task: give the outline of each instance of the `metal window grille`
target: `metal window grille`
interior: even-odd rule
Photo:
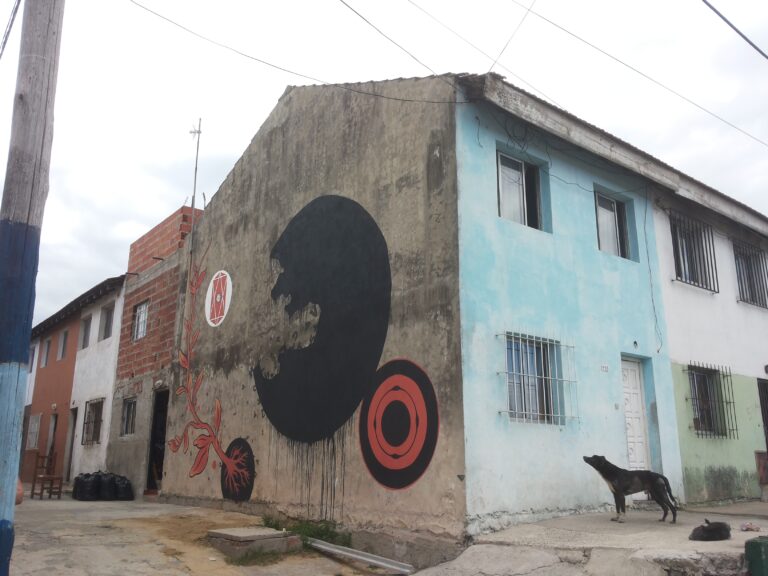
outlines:
[[[754,246],[734,240],[733,245],[739,292],[739,300],[745,302],[768,309],[768,268],[765,252]]]
[[[516,333],[506,333],[506,376],[508,405],[506,411],[512,419],[524,422],[564,425],[567,418],[577,418],[574,348],[563,344],[556,340]]]
[[[135,430],[136,404],[136,398],[123,399],[123,402],[121,436],[134,434]]]
[[[83,432],[81,442],[82,446],[96,443],[100,443],[100,436],[102,421],[103,403],[103,399],[86,402],[85,418],[83,425]]]
[[[719,288],[715,255],[713,230],[709,225],[676,212],[670,212],[670,221],[674,254],[676,279],[683,282],[718,293]]]
[[[133,325],[133,341],[138,340],[146,336],[147,327],[148,311],[149,302],[146,301],[139,304],[134,308]]]
[[[693,427],[698,437],[707,438],[725,438],[738,439],[738,432],[733,395],[733,389],[730,369],[726,367],[697,364],[690,364],[687,369],[690,388],[690,396],[685,399],[690,402],[693,416]]]

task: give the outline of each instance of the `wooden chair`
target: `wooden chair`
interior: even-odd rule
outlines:
[[[38,494],[41,500],[47,490],[49,500],[55,494],[59,500],[61,497],[63,481],[63,476],[55,474],[55,468],[56,454],[52,452],[49,455],[37,454],[36,459],[35,471],[32,482],[31,498],[33,499]]]

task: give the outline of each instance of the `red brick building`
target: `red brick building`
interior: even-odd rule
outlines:
[[[184,207],[175,212],[131,245],[130,249],[120,339],[107,462],[109,471],[128,476],[137,492],[158,490],[162,481],[165,438],[165,424],[172,364],[175,359],[175,337],[177,325],[177,310],[184,283],[179,274],[179,266],[186,253],[181,249],[192,225],[192,208]],[[195,220],[202,216],[202,210],[195,210]]]

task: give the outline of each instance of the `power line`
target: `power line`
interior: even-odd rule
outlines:
[[[438,100],[412,99],[385,95],[354,88],[348,85],[340,84],[335,84],[298,72],[289,69],[251,55],[218,41],[203,35],[143,5],[135,0],[127,0],[133,4],[151,14],[206,42],[210,43],[218,47],[267,66],[292,75],[320,84],[337,87],[346,91],[393,101],[427,104],[463,104],[468,103],[463,101],[449,100]]]
[[[765,58],[768,59],[768,55],[764,52],[755,44],[733,24],[707,0],[701,0],[713,11],[727,24],[747,42],[751,46],[759,53]]]
[[[385,38],[409,56],[415,61],[428,70],[435,76],[437,76],[436,72],[431,68],[420,60],[414,55],[386,34],[359,12],[351,6],[344,0],[338,0],[346,7],[360,18]]]
[[[611,59],[667,91],[727,125],[767,148],[768,148],[768,142],[757,137],[701,105],[636,68],[595,45],[553,21],[531,9],[530,12],[541,19]],[[528,8],[517,0],[510,0],[510,1],[524,8]]]
[[[2,41],[0,45],[0,58],[2,58],[7,41],[10,35],[21,0],[16,0],[12,9],[12,11],[3,36]]]
[[[537,0],[533,0],[533,1],[528,8],[509,38],[500,52],[489,68],[488,73],[490,73],[509,45],[524,22]]]
[[[439,25],[444,28],[458,38],[489,60],[494,61],[493,57],[456,31],[444,23],[432,14],[417,4],[412,0],[406,0],[413,6],[423,13]],[[553,99],[507,67],[502,62],[497,65],[504,69],[507,73],[521,82],[548,100],[561,108],[564,108]]]

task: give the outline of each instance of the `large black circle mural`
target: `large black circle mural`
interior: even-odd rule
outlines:
[[[280,263],[282,270],[270,295],[276,303],[282,297],[290,298],[284,310],[290,315],[312,303],[319,306],[320,314],[313,342],[306,348],[281,350],[278,357],[280,371],[267,378],[258,367],[252,371],[257,392],[266,415],[277,430],[293,441],[310,443],[329,438],[349,419],[372,386],[387,334],[390,309],[391,280],[388,249],[384,237],[375,221],[361,205],[347,198],[331,195],[316,198],[299,211],[288,224],[271,251],[271,257]]]
[[[363,402],[359,422],[359,432],[361,448],[364,460],[372,476],[386,487],[396,489],[404,488],[415,482],[424,472],[430,463],[437,441],[439,426],[438,407],[434,389],[426,373],[418,366],[407,360],[400,359],[388,362],[377,371],[377,385],[372,388]]]

